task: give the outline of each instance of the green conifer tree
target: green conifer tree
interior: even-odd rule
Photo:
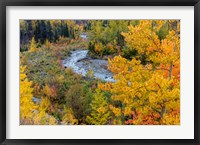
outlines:
[[[86,116],[88,117],[86,119],[87,123],[94,125],[104,125],[108,124],[108,123],[111,118],[111,112],[110,112],[108,104],[106,99],[103,94],[100,90],[97,90],[93,97],[93,99],[91,103],[91,107],[92,109],[90,116]]]

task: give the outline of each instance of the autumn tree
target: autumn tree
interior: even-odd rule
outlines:
[[[78,124],[78,120],[76,119],[72,110],[73,109],[67,108],[65,106],[64,110],[64,114],[65,113],[62,118],[62,123],[65,124],[70,125],[74,125]]]
[[[50,103],[48,99],[43,98],[42,102],[38,105],[33,102],[33,93],[32,82],[28,80],[26,75],[25,72],[26,67],[21,65],[20,68],[20,123],[23,124],[40,124],[38,125],[44,124],[53,125],[57,124],[57,120],[54,117],[47,114],[47,110],[50,105]]]
[[[145,56],[146,62],[150,62],[153,66],[153,68],[167,70],[170,78],[173,74],[172,75],[173,70],[173,66],[179,68],[177,65],[180,65],[178,64],[180,57],[180,32],[179,23],[180,22],[176,21],[175,30],[171,29],[170,28],[168,34],[165,39],[160,40],[157,34],[157,33],[162,27],[165,23],[168,23],[169,27],[173,25],[174,25],[174,21],[156,20],[155,21],[151,20],[141,20],[139,25],[134,27],[131,24],[129,27],[129,32],[121,34],[125,37],[126,44],[129,46],[130,49],[136,49],[138,53],[138,57],[140,57]]]
[[[21,124],[27,124],[32,123],[32,119],[33,113],[36,108],[36,106],[33,102],[32,100],[33,96],[33,93],[32,82],[28,80],[25,72],[26,67],[24,66],[20,66],[20,120]]]
[[[125,38],[126,44],[130,49],[134,49],[137,51],[138,55],[130,60],[128,60],[120,56],[116,56],[113,60],[109,60],[109,69],[113,72],[116,83],[107,83],[104,85],[99,85],[99,88],[108,91],[112,94],[112,98],[114,102],[120,102],[121,105],[111,105],[110,108],[118,119],[124,124],[180,124],[180,83],[179,78],[180,46],[179,21],[151,20],[141,20],[138,26],[134,26],[130,25],[128,33],[121,33]],[[157,32],[162,28],[162,26],[167,23],[172,26],[173,24],[173,29],[169,29],[168,35],[166,35],[165,39],[160,39]],[[140,57],[145,56],[145,60]],[[145,61],[145,64],[141,62]],[[168,120],[167,117],[171,117]]]
[[[124,54],[125,49],[124,51],[125,44],[124,37],[121,33],[122,32],[127,32],[128,30],[128,25],[130,24],[137,25],[137,21],[135,20],[99,20],[95,21],[92,21],[91,26],[91,30],[89,33],[89,38],[90,36],[89,43],[89,50],[92,55],[93,53],[100,56],[101,58],[103,55],[118,54]]]
[[[37,109],[34,114],[32,120],[33,118],[33,123],[37,125],[54,125],[58,124],[58,122],[54,116],[48,114],[48,110],[50,105],[52,105],[49,103],[51,103],[49,99],[47,98],[42,97],[42,100],[38,106]]]
[[[93,99],[91,103],[91,115],[89,116],[87,116],[86,120],[89,124],[96,125],[104,125],[108,124],[111,118],[111,113],[109,109],[109,106],[106,99],[103,94],[100,90],[97,90],[93,97]]]
[[[29,51],[31,52],[35,52],[37,49],[36,42],[34,38],[35,37],[32,37],[30,45],[30,47]]]

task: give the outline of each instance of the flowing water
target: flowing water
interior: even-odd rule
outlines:
[[[115,80],[113,78],[113,74],[107,69],[108,63],[108,61],[106,60],[97,59],[93,59],[88,56],[88,50],[74,50],[76,51],[71,51],[71,55],[62,61],[64,66],[67,68],[72,68],[74,72],[83,75],[81,76],[86,76],[87,72],[90,70],[92,70],[94,74],[94,77],[108,82],[115,82]]]

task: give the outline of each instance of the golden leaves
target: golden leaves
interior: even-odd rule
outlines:
[[[122,116],[121,115],[121,109],[119,108],[113,107],[115,106],[110,105],[109,107],[116,117]]]
[[[55,86],[50,87],[47,85],[45,85],[45,86],[42,91],[43,91],[43,92],[46,96],[56,98],[57,96],[57,94]]]
[[[46,112],[47,108],[50,106],[50,102],[47,98],[43,98],[41,103],[39,104],[41,105],[37,105],[32,101],[33,97],[33,93],[32,82],[28,81],[25,71],[26,67],[21,65],[20,68],[20,120],[21,124],[48,124],[52,125],[57,124],[57,120],[52,116],[49,116]],[[39,86],[36,86],[36,88],[37,90]]]
[[[26,67],[21,65],[20,68],[20,118],[21,122],[26,121],[31,121],[33,113],[36,108],[36,106],[33,102],[32,100],[33,96],[32,91],[33,93],[32,82],[28,81],[27,77],[25,73],[25,71]]]
[[[90,105],[91,107],[91,114],[87,116],[86,120],[89,124],[100,125],[104,125],[108,124],[108,123],[111,118],[111,112],[108,105],[107,100],[104,95],[103,92],[102,92],[98,89],[97,89],[93,97],[93,99]]]
[[[145,55],[147,63],[145,65],[135,57],[130,60],[128,60],[120,56],[116,56],[111,60],[109,60],[109,68],[114,75],[115,83],[110,83],[108,88],[106,87],[107,83],[103,86],[103,84],[99,85],[100,89],[104,88],[112,94],[112,100],[116,102],[120,102],[122,104],[120,106],[110,105],[110,108],[116,117],[117,118],[121,118],[122,123],[124,121],[128,124],[178,124],[179,120],[179,112],[173,113],[176,110],[180,110],[180,84],[179,80],[180,74],[180,35],[174,30],[167,30],[169,31],[166,37],[162,40],[158,37],[157,32],[166,24],[170,25],[171,21],[159,20],[150,21],[148,20],[141,20],[139,25],[135,26],[130,25],[128,33],[121,33],[125,38],[125,40],[129,49],[136,49],[138,53],[138,56]],[[135,112],[134,117],[133,116],[131,112]],[[165,119],[168,117],[172,118],[168,120]],[[127,117],[130,118],[126,121],[125,121]],[[131,115],[134,118],[130,119]]]
[[[34,38],[35,37],[32,37],[29,51],[31,52],[35,52],[37,49],[36,42]]]
[[[68,124],[73,125],[78,124],[78,120],[76,119],[72,110],[73,109],[67,108],[64,109],[65,114],[62,119],[62,123],[64,124]]]

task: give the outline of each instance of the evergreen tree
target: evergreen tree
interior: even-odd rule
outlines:
[[[87,116],[86,120],[89,124],[98,125],[104,125],[108,124],[110,119],[111,119],[111,115],[108,104],[105,97],[104,97],[103,93],[99,90],[97,90],[93,97],[93,99],[91,103],[91,109],[92,107],[91,115],[89,116]]]
[[[46,26],[47,35],[46,33],[47,37],[47,39],[50,41],[54,40],[53,39],[52,27],[50,21],[47,21]]]
[[[36,43],[34,37],[32,37],[29,51],[31,52],[35,52],[37,48]]]

